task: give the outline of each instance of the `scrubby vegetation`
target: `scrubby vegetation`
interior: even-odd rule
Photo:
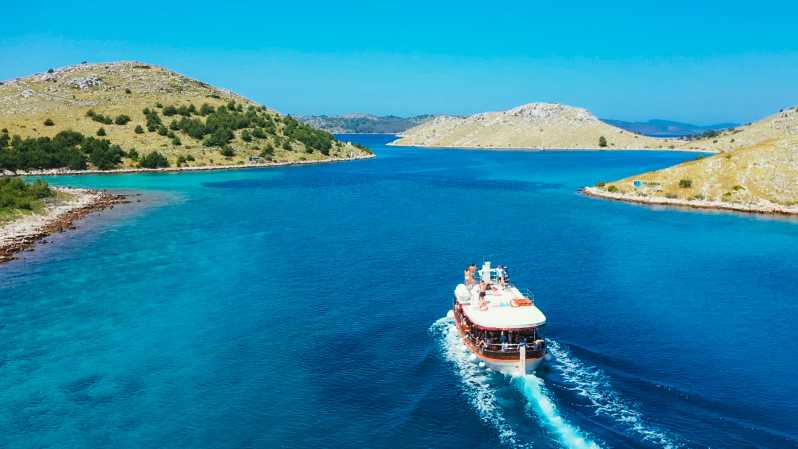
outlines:
[[[180,118],[171,121],[167,130],[164,126],[157,111],[148,108],[144,111],[148,128],[172,139],[173,144],[178,145],[179,138],[169,136],[168,130],[182,132],[187,136],[201,141],[204,146],[220,148],[222,153],[230,158],[235,151],[225,148],[238,137],[245,143],[252,143],[259,139],[273,139],[276,143],[280,129],[286,138],[281,147],[289,151],[293,149],[292,140],[302,143],[308,153],[318,151],[325,155],[329,155],[335,141],[332,135],[301,123],[289,116],[283,118],[254,106],[245,107],[240,103],[232,101],[216,108],[206,103],[197,108],[192,104],[176,106],[170,105],[163,106],[162,112],[164,116],[179,116]]]
[[[105,170],[127,166],[138,166],[144,168],[162,168],[170,165],[185,166],[200,159],[199,164],[207,163],[214,164],[213,159],[198,153],[182,154],[172,152],[177,148],[215,148],[227,160],[237,162],[244,158],[257,156],[268,161],[293,160],[307,160],[313,154],[318,158],[331,155],[336,149],[342,153],[346,147],[352,155],[352,144],[341,144],[329,133],[316,129],[289,116],[281,116],[264,107],[231,101],[223,104],[163,104],[159,102],[142,110],[143,122],[141,115],[101,112],[91,109],[84,113],[86,117],[102,125],[94,131],[82,130],[97,136],[90,137],[71,130],[62,131],[52,137],[10,137],[8,131],[0,134],[0,170],[21,171],[64,168],[73,170],[96,169]],[[134,144],[165,148],[165,154],[154,152],[140,154],[132,148],[127,152],[113,142],[118,140],[128,146],[131,142],[130,134],[136,134]],[[357,151],[370,152],[365,146],[355,145]],[[54,122],[48,118],[43,122],[47,126],[55,126]],[[120,128],[128,124],[132,125],[127,130]]]
[[[155,151],[154,151],[140,158],[139,163],[139,168],[162,168],[169,167],[169,164],[166,158],[161,154]]]
[[[113,124],[113,119],[109,116],[104,115],[100,113],[98,113],[93,110],[89,110],[86,115],[93,120],[99,123],[108,125]]]
[[[0,219],[9,215],[17,210],[34,210],[41,206],[41,200],[53,196],[54,192],[45,181],[38,180],[31,183],[27,183],[19,178],[8,178],[0,178]]]
[[[117,145],[113,145],[108,140],[85,136],[80,133],[72,131],[62,131],[52,138],[46,137],[21,139],[18,135],[11,138],[5,133],[0,133],[0,170],[7,170],[11,171],[62,168],[77,170],[87,169],[89,162],[101,171],[113,168],[119,164],[125,152]]]

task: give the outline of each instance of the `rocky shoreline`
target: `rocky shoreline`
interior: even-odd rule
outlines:
[[[786,206],[764,201],[744,204],[709,200],[690,200],[675,198],[648,196],[617,192],[610,192],[594,187],[586,187],[581,190],[584,195],[596,198],[640,204],[669,206],[682,208],[720,210],[747,213],[773,215],[798,216],[798,206]]]
[[[130,202],[126,195],[94,190],[82,189],[58,188],[59,191],[70,195],[71,199],[46,206],[45,213],[23,217],[0,226],[0,263],[7,262],[16,258],[19,253],[30,250],[38,242],[53,234],[75,229],[75,223],[90,214],[112,208],[116,205]]]
[[[300,165],[308,165],[359,160],[374,158],[375,154],[369,154],[343,158],[332,158],[321,160],[313,160],[282,162],[224,165],[184,167],[148,168],[125,168],[106,170],[79,170],[59,169],[39,170],[12,172],[0,172],[0,176],[52,176],[75,175],[116,174],[149,173],[187,172],[192,171],[210,171],[263,168],[278,167]]]

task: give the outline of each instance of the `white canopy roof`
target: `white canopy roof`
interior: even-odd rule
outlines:
[[[466,303],[462,302],[464,312],[473,323],[482,327],[504,329],[519,329],[535,327],[545,324],[546,320],[545,316],[534,304],[529,306],[511,307],[512,300],[524,297],[518,289],[510,285],[503,287],[499,285],[495,285],[488,289],[485,299],[488,306],[486,310],[480,310],[479,291],[479,285],[474,285],[469,291],[471,295],[470,301]]]
[[[535,327],[545,324],[546,319],[542,312],[535,306],[512,307],[508,305],[504,306],[489,306],[487,310],[483,311],[479,309],[479,306],[469,305],[464,307],[464,312],[473,323],[479,326],[483,327],[505,329],[519,329]]]

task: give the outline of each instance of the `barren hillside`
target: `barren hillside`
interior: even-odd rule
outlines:
[[[621,149],[678,148],[682,142],[670,139],[660,139],[643,136],[612,126],[598,119],[586,109],[551,103],[530,103],[506,111],[481,113],[466,117],[441,116],[405,131],[393,145],[441,147],[484,148],[570,149]]]
[[[699,146],[721,149],[722,153],[660,170],[654,171],[607,183],[602,183],[589,189],[589,193],[617,199],[645,202],[657,202],[663,199],[675,203],[700,207],[712,207],[765,212],[798,213],[798,108],[791,108],[752,124],[724,133],[716,138],[705,139],[695,143]]]

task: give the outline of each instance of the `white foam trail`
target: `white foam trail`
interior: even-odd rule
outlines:
[[[534,375],[526,375],[514,378],[514,382],[528,400],[529,407],[534,411],[541,420],[560,441],[565,447],[575,449],[599,449],[600,446],[586,438],[578,429],[571,425],[561,417],[553,400],[543,386],[543,381]]]
[[[512,447],[533,447],[529,444],[523,444],[518,440],[518,436],[504,416],[498,403],[494,388],[490,386],[484,369],[480,369],[473,356],[464,345],[451,319],[441,318],[432,325],[430,330],[441,337],[440,342],[443,354],[447,360],[453,363],[460,377],[466,395],[482,420],[496,429],[502,443]]]
[[[512,447],[533,447],[528,443],[520,442],[517,434],[502,413],[501,408],[497,401],[495,390],[488,382],[488,376],[484,369],[480,368],[475,357],[463,343],[451,319],[442,317],[432,325],[431,331],[441,336],[441,345],[445,358],[454,364],[460,376],[466,394],[482,420],[491,425],[498,431],[500,439],[503,443]],[[555,435],[564,447],[575,449],[600,449],[598,445],[590,440],[560,416],[554,402],[549,395],[540,379],[534,376],[515,377],[514,381],[521,392],[528,399],[529,407],[539,418],[551,433]]]
[[[594,408],[596,414],[610,417],[615,421],[626,426],[644,440],[667,449],[673,449],[683,446],[664,432],[646,423],[644,418],[639,411],[619,398],[617,394],[612,388],[606,375],[596,367],[588,366],[573,356],[555,341],[547,339],[547,351],[556,358],[556,363],[551,364],[559,373],[570,389],[588,400]]]

